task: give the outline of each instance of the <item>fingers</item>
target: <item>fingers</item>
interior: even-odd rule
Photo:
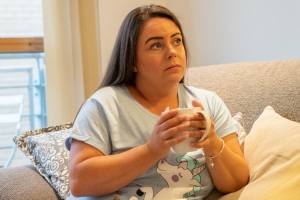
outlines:
[[[159,119],[156,124],[155,129],[152,136],[153,141],[152,145],[156,147],[160,146],[160,148],[166,149],[183,141],[188,137],[195,137],[200,139],[204,134],[206,129],[207,123],[204,116],[202,114],[196,113],[192,115],[178,115],[178,109],[174,109],[170,110],[166,109],[161,115]],[[213,119],[211,121],[212,128],[206,138],[201,142],[190,143],[192,146],[198,148],[208,147],[213,139],[216,135],[213,126]],[[204,109],[203,105],[199,102],[193,99],[192,103],[193,107],[200,107],[203,111]]]
[[[185,140],[185,139],[189,137],[189,132],[183,131],[182,134],[171,139],[168,139],[166,142],[170,147],[180,143]]]
[[[182,123],[172,127],[164,131],[163,136],[163,138],[166,140],[170,140],[171,138],[171,140],[175,138],[181,137],[181,138],[180,141],[182,141],[181,139],[183,139],[183,141],[186,137],[190,136],[187,134],[189,133],[185,131],[188,127],[190,124],[190,122],[188,121]],[[180,136],[184,136],[182,137]],[[175,140],[174,142],[176,142]]]
[[[192,103],[193,107],[200,107],[203,111],[204,109],[203,105],[199,102],[195,101],[197,100],[192,100]]]
[[[193,137],[200,138],[202,137],[206,130],[204,129],[199,129],[195,130],[190,130],[186,131],[189,136],[189,137]]]
[[[171,109],[173,110],[163,112],[159,120],[158,119],[157,125],[159,125],[166,130],[172,127],[177,126],[186,122],[189,122],[190,118],[188,115],[181,115],[177,116],[178,112],[178,109]]]
[[[206,121],[205,117],[201,114],[197,113],[198,114],[195,114],[191,116],[190,117],[190,126],[193,127],[199,128],[201,129],[205,129],[206,127]]]
[[[166,156],[169,151],[171,146],[172,146],[181,142],[189,136],[183,133],[186,133],[184,132],[190,124],[189,118],[187,115],[183,115],[177,116],[178,112],[177,108],[172,110],[163,113],[157,122],[147,142],[148,148],[153,152],[157,154],[157,155]]]
[[[197,148],[206,148],[210,146],[214,142],[217,137],[218,139],[218,137],[215,131],[214,126],[213,120],[211,120],[211,125],[210,130],[208,134],[204,139],[204,140],[200,142],[200,141],[192,143],[191,144],[192,147]],[[207,129],[200,129],[202,130],[189,131],[189,137],[196,137],[200,139],[205,134],[206,130]]]
[[[185,115],[181,115],[177,116],[178,112],[177,108],[172,110],[163,112],[161,116],[157,122],[153,133],[156,135],[157,139],[165,140],[169,140],[170,139],[176,134],[181,133],[186,130],[188,126],[190,126],[189,116]]]
[[[178,109],[174,109],[170,110],[167,110],[163,112],[162,113],[157,123],[157,125],[160,125],[165,122],[165,121],[174,117],[178,114]]]

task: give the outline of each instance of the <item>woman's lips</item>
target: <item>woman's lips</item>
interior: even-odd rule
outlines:
[[[180,67],[180,66],[176,64],[177,65],[173,65],[167,68],[166,70],[167,70]]]

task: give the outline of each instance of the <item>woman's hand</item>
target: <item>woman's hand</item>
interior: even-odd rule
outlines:
[[[149,138],[147,142],[147,147],[150,153],[156,154],[157,156],[161,158],[166,156],[169,152],[171,147],[183,141],[188,137],[188,133],[184,131],[187,129],[186,128],[190,125],[189,117],[187,115],[183,115],[177,116],[178,112],[177,108],[163,113],[162,114],[159,119],[155,125]],[[180,132],[184,133],[181,136],[174,138],[173,137]]]
[[[243,155],[237,139],[236,133],[232,133],[226,136],[221,139],[216,133],[214,127],[214,122],[211,116],[211,127],[209,132],[206,138],[201,142],[191,143],[191,146],[197,148],[203,148],[206,159],[210,167],[208,168],[212,177],[214,184],[218,190],[224,193],[234,192],[246,185],[249,175],[249,169]],[[196,137],[200,138],[204,134],[206,126],[205,120],[203,116],[199,114],[191,118],[190,125],[192,127],[197,127],[201,130],[189,131],[189,137]],[[192,105],[195,107],[199,107],[203,108],[202,104],[196,101],[192,101]],[[224,144],[222,141],[223,138]]]
[[[191,146],[195,148],[203,148],[205,155],[216,155],[216,154],[220,147],[221,141],[221,140],[216,133],[214,127],[214,122],[211,116],[210,115],[211,122],[209,125],[211,126],[208,134],[205,139],[201,142],[197,142],[191,143]],[[201,138],[205,132],[206,130],[206,121],[203,115],[199,114],[196,114],[191,117],[190,126],[191,127],[195,127],[199,129],[200,130],[197,130],[189,131],[189,137],[194,137]],[[192,102],[193,107],[201,107],[202,110],[204,110],[203,104],[194,100]]]

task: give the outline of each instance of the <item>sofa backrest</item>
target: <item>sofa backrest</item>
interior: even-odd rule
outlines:
[[[300,122],[300,60],[281,60],[279,61],[257,62],[251,62],[227,64],[195,67],[189,68],[185,77],[185,84],[197,87],[202,88],[216,92],[223,100],[229,109],[232,115],[236,114],[238,112],[242,112],[246,131],[249,132],[254,122],[262,112],[266,106],[271,105],[277,113],[291,120]]]

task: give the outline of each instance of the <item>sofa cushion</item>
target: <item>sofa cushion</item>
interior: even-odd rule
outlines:
[[[300,105],[299,101],[300,97],[300,59],[295,60],[284,60],[276,61],[254,62],[247,62],[205,66],[189,68],[184,80],[187,84],[206,89],[215,92],[221,97],[228,107],[232,114],[239,112],[242,112],[247,133],[249,132],[254,122],[266,106],[271,105],[276,111],[280,115],[294,121],[300,122]]]
[[[276,113],[272,107],[268,106],[255,122],[250,132],[245,139],[244,150],[245,158],[249,165],[250,173],[250,177],[249,184],[239,191],[235,193],[226,195],[220,199],[235,199],[231,197],[238,194],[238,199],[254,199],[259,200],[270,199],[274,200],[289,199],[298,199],[300,196],[299,184],[300,186],[300,144],[300,123],[289,120]]]
[[[14,138],[15,144],[16,142],[18,146],[29,159],[36,168],[40,174],[44,177],[55,190],[62,199],[66,199],[69,195],[69,184],[68,163],[69,151],[65,147],[64,142],[67,137],[70,133],[73,123],[68,123],[62,125],[43,128],[26,132]]]
[[[0,199],[7,200],[16,200],[20,199],[29,200],[39,200],[43,199],[52,200],[61,200],[54,190],[36,170],[33,166],[18,166],[16,167],[12,167],[4,168],[0,169]]]

